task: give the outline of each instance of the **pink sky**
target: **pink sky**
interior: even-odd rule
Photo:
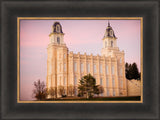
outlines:
[[[106,28],[108,24],[108,20],[20,20],[20,100],[32,100],[33,82],[39,79],[42,81],[46,82],[47,68],[47,47],[49,43],[49,35],[51,31],[51,27],[55,21],[59,21],[62,26],[63,31],[65,34],[64,41],[69,49],[69,51],[76,53],[80,52],[82,54],[86,53],[87,54],[91,54],[95,55],[100,54],[102,46],[102,39]],[[140,20],[109,20],[117,38],[117,44],[120,50],[124,50],[125,54],[125,61],[131,63],[136,62],[140,69]]]

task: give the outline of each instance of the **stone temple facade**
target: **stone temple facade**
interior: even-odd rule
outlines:
[[[125,55],[124,51],[120,51],[117,45],[117,38],[109,22],[108,25],[105,31],[104,36],[102,40],[103,47],[101,50],[101,55],[93,56],[93,54],[90,55],[77,53],[77,54],[74,53],[69,51],[64,41],[64,35],[61,24],[59,22],[55,22],[52,26],[52,30],[50,34],[49,33],[50,42],[47,49],[48,53],[47,64],[47,88],[53,87],[57,88],[59,86],[64,86],[66,90],[66,95],[68,94],[67,89],[69,85],[73,85],[73,86],[77,87],[82,76],[83,76],[90,73],[92,75],[96,78],[96,84],[101,85],[102,85],[104,89],[104,93],[100,95],[103,96],[127,96],[127,82],[125,76],[125,62],[124,55]],[[77,90],[74,95],[76,96],[79,92]],[[58,92],[57,95],[58,97]]]

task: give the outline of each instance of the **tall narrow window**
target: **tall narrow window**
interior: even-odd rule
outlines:
[[[106,74],[108,74],[108,65],[106,65]]]
[[[103,84],[103,80],[104,79],[100,78],[100,83],[101,87]]]
[[[114,74],[114,65],[112,65],[112,70],[111,68],[112,71],[113,76]]]
[[[109,81],[107,77],[106,80],[106,87],[109,87]]]
[[[110,34],[112,37],[113,35],[113,31],[111,29]]]
[[[64,53],[64,58],[65,60],[66,56]]]
[[[64,64],[64,71],[66,71],[66,64]]]
[[[113,90],[113,96],[115,96],[115,90]]]
[[[113,77],[112,80],[112,86],[115,87],[115,81]]]
[[[88,62],[87,67],[87,71],[89,74],[90,70],[90,64]]]
[[[77,77],[75,75],[74,80],[74,85],[77,86]]]
[[[96,64],[94,64],[94,73],[96,73]]]
[[[81,74],[83,71],[83,63],[81,63]]]
[[[100,72],[102,75],[102,64],[100,64]]]
[[[75,61],[74,66],[74,72],[77,72],[77,63]]]
[[[61,38],[57,37],[57,43],[60,44],[60,39]]]
[[[60,26],[57,26],[57,32],[60,32]]]
[[[66,78],[64,76],[64,86],[66,86]]]
[[[111,41],[111,47],[113,47],[113,41]]]

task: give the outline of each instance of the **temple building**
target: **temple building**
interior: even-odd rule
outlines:
[[[47,88],[55,87],[56,88],[59,86],[64,86],[66,90],[66,95],[68,94],[67,90],[69,85],[74,85],[77,89],[80,80],[82,76],[89,74],[89,73],[94,76],[96,80],[96,84],[103,86],[104,90],[104,93],[100,95],[102,96],[127,96],[127,81],[125,77],[125,61],[124,57],[125,55],[124,51],[120,51],[117,45],[117,38],[109,22],[106,28],[102,41],[103,46],[101,50],[101,55],[94,56],[93,54],[90,55],[77,53],[77,54],[74,53],[69,51],[64,41],[64,35],[61,24],[59,22],[55,22],[52,26],[52,30],[50,34],[49,33],[50,42],[48,45],[47,49],[48,53],[47,64]],[[78,90],[74,95],[76,96],[78,94]]]

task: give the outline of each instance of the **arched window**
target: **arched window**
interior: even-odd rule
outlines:
[[[60,32],[60,26],[58,24],[57,26],[56,29],[57,27],[57,32]]]
[[[57,43],[60,44],[60,39],[61,38],[57,37]]]
[[[110,32],[110,36],[113,36],[113,31],[111,30]]]
[[[111,41],[111,47],[113,47],[113,41]]]

